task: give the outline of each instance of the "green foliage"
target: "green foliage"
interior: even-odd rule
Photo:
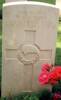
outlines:
[[[0,99],[3,100],[39,100],[39,99],[36,93],[22,93],[16,96],[11,96],[3,98]]]
[[[11,96],[2,98],[0,100],[54,100],[52,99],[54,95],[54,93],[61,93],[61,84],[57,84],[53,86],[52,91],[51,91],[47,89],[46,88],[36,93],[21,93],[15,96]]]
[[[0,19],[2,19],[2,9],[0,9]]]
[[[2,8],[2,4],[3,4],[5,0],[0,0],[0,10]]]
[[[39,100],[51,100],[52,96],[52,94],[50,90],[46,89],[45,89],[43,90],[42,90],[39,96]]]
[[[3,4],[5,0],[0,0],[0,19],[2,19],[2,4]]]
[[[55,65],[61,65],[61,48],[56,48],[56,56],[55,61]]]
[[[61,93],[61,84],[58,84],[54,85],[52,89],[52,93]]]
[[[32,0],[35,1],[44,2],[52,4],[55,4],[56,0]]]
[[[56,53],[55,64],[57,65],[61,65],[61,22],[59,22],[58,31],[57,37],[56,48]]]
[[[51,97],[52,99],[52,94],[49,90],[46,89],[42,90],[40,93],[40,91],[37,93],[23,93],[16,96],[12,96],[1,98],[0,100],[52,100]]]

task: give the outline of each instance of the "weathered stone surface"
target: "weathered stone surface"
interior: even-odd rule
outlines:
[[[13,2],[24,1],[28,1],[26,0],[5,0],[5,2]]]
[[[3,9],[3,43],[2,50],[3,54],[2,61],[3,59],[2,70],[2,96],[7,96],[10,94],[16,94],[20,92],[27,91],[36,91],[41,88],[38,82],[38,76],[40,72],[41,66],[41,64],[45,63],[49,63],[54,64],[55,58],[55,48],[57,32],[58,16],[58,10],[55,6],[43,3],[33,2],[17,2],[13,3],[8,3],[4,4]]]

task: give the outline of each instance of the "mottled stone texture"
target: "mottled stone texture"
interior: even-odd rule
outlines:
[[[57,31],[58,17],[58,9],[54,6],[48,4],[35,2],[17,2],[13,3],[10,3],[4,4],[3,9],[3,36],[2,57],[2,92],[2,96],[6,96],[16,94],[25,91],[36,91],[40,89],[40,85],[38,82],[38,77],[40,72],[41,66],[41,64],[47,63],[54,64],[55,58],[55,54],[56,46],[55,48],[56,42]]]
[[[28,1],[26,0],[5,0],[5,2],[11,2],[22,1]]]

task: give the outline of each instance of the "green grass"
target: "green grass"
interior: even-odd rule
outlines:
[[[53,4],[55,4],[56,0],[31,0],[34,1],[44,2],[48,3]]]
[[[2,8],[2,4],[3,4],[5,0],[0,0],[0,10]]]
[[[61,65],[61,23],[60,21],[58,28],[57,40],[56,45],[56,59],[55,64],[57,65]]]
[[[2,24],[1,26],[2,21],[0,19],[0,89],[1,87],[1,69],[2,67],[1,68],[2,64]]]
[[[61,48],[61,22],[59,22],[58,33],[57,41],[56,46],[57,48]]]

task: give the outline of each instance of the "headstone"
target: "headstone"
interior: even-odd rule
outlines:
[[[28,1],[26,0],[4,0],[7,2],[12,2],[23,1]]]
[[[40,85],[38,82],[38,77],[40,72],[41,66],[41,64],[47,63],[52,64],[54,64],[55,60],[55,54],[56,46],[55,48],[56,42],[57,31],[58,17],[58,10],[55,6],[43,3],[33,2],[15,2],[13,3],[7,3],[3,5],[3,46],[2,51],[3,55],[2,75],[2,96],[8,96],[9,94],[13,95],[18,93],[26,91],[28,92],[32,91],[36,91],[40,89]]]

